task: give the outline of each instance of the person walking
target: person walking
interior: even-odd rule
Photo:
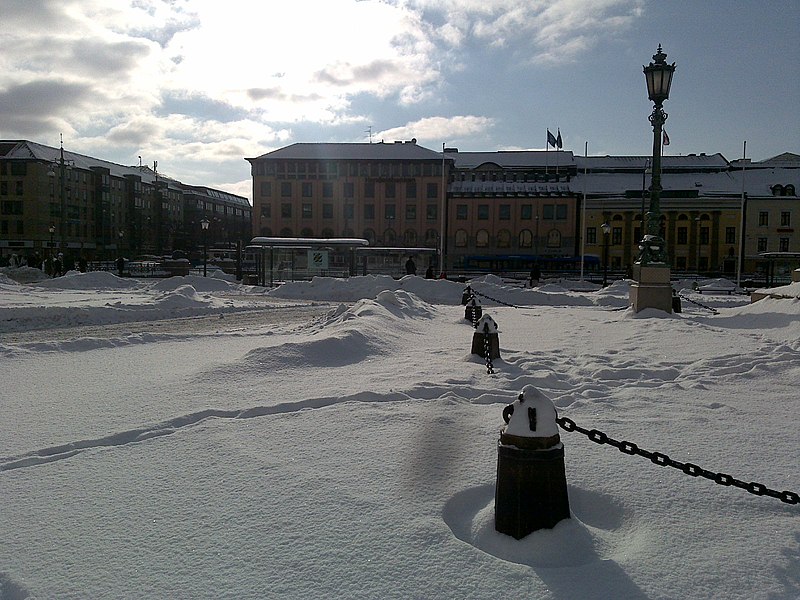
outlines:
[[[121,256],[119,256],[116,262],[118,271],[118,275],[122,278],[123,274],[125,262],[124,258]]]
[[[409,275],[416,275],[416,267],[415,262],[414,262],[412,257],[409,257],[405,264],[406,270],[406,274]]]

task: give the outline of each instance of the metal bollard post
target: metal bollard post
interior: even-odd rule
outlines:
[[[556,421],[557,414],[552,401],[531,385],[525,387],[515,402],[504,409],[503,417],[507,424],[501,432],[498,444],[498,456],[495,501],[495,529],[499,532],[520,539],[539,529],[552,528],[560,521],[570,517],[570,513],[564,462],[564,450],[560,438]]]
[[[466,306],[469,302],[469,301],[474,295],[473,291],[469,285],[467,285],[462,294],[461,304]]]
[[[483,358],[487,358],[487,346],[488,348],[488,358],[493,360],[500,357],[498,328],[496,323],[490,315],[484,314],[478,321],[472,339],[471,354],[477,355]]]
[[[479,301],[473,295],[465,308],[465,319],[469,321],[475,325],[482,314],[482,308]]]

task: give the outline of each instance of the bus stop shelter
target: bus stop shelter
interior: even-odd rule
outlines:
[[[285,280],[288,274],[293,279],[309,279],[315,275],[328,276],[347,276],[357,274],[356,248],[369,246],[367,239],[353,238],[314,238],[254,237],[246,248],[255,254],[256,262],[257,285],[274,287],[276,279]]]

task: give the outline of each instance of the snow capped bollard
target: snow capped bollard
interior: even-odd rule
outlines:
[[[476,326],[478,320],[482,314],[482,308],[477,298],[473,295],[470,299],[468,303],[465,308],[465,319],[473,323],[473,326]]]
[[[520,539],[539,529],[552,528],[560,521],[570,517],[564,461],[564,451],[558,431],[556,410],[551,400],[531,385],[525,387],[516,401],[503,410],[503,417],[507,424],[501,432],[498,444],[498,457],[495,502],[495,529],[499,532]]]
[[[473,336],[472,341],[471,354],[478,355],[486,360],[488,352],[488,359],[495,359],[500,358],[498,329],[495,321],[487,313],[478,320]]]
[[[466,306],[474,295],[472,290],[470,286],[468,285],[467,285],[462,294],[461,304]]]

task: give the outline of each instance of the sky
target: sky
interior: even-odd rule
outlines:
[[[800,63],[795,24],[800,21],[800,4],[793,0],[763,2],[604,0],[315,0],[253,2],[237,0],[0,0],[0,139],[22,138],[57,147],[61,133],[69,150],[128,165],[158,163],[160,172],[190,184],[209,185],[251,197],[249,164],[244,160],[296,142],[373,142],[416,138],[420,144],[438,151],[443,144],[466,151],[546,148],[546,131],[561,132],[565,150],[596,155],[651,153],[652,133],[647,118],[651,112],[642,71],[660,44],[676,67],[670,100],[665,103],[671,154],[722,153],[729,161],[741,157],[747,140],[747,156],[759,161],[786,152],[800,152],[795,99],[800,96]]]
[[[800,595],[800,506],[682,473],[561,429],[570,518],[518,541],[494,530],[497,445],[504,407],[522,395],[540,406],[535,433],[512,420],[514,435],[550,436],[555,429],[546,402],[579,425],[687,463],[780,491],[800,492],[798,425],[800,359],[800,281],[771,291],[786,296],[750,302],[747,296],[694,293],[689,281],[675,283],[684,300],[682,313],[627,310],[628,280],[604,288],[587,282],[546,280],[534,290],[490,275],[470,281],[486,313],[498,323],[500,356],[493,361],[493,373],[470,350],[475,332],[460,303],[464,285],[452,281],[367,275],[345,280],[321,277],[268,289],[237,284],[231,277],[120,278],[105,272],[72,273],[53,279],[26,267],[0,269],[0,544],[0,598],[243,598],[510,598],[636,600],[703,598],[794,600]]]

